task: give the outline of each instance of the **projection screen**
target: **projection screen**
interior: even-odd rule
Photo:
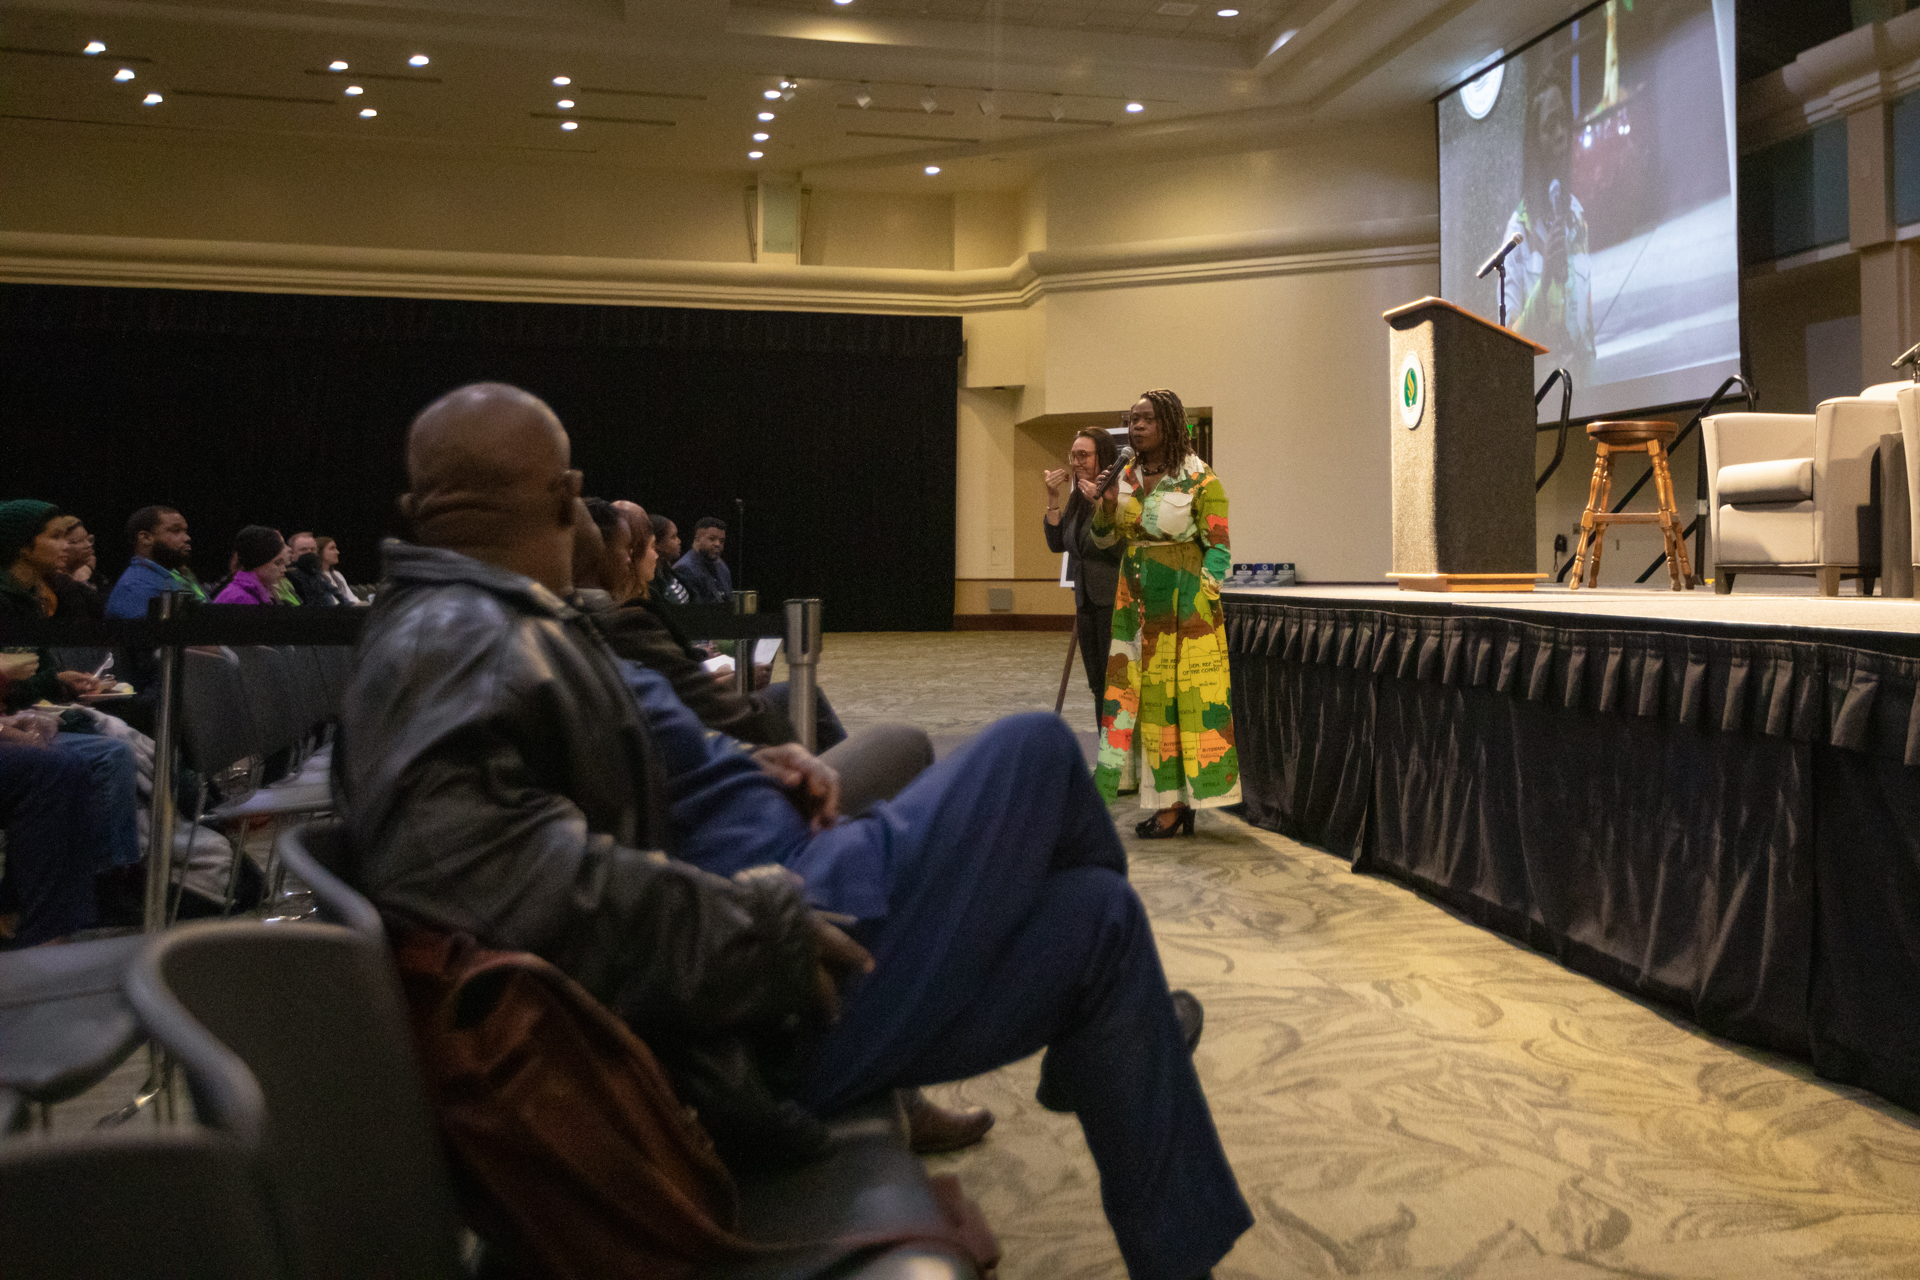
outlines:
[[[1536,361],[1537,384],[1559,365],[1574,375],[1576,416],[1616,415],[1702,399],[1739,366],[1732,0],[1604,0],[1440,97],[1438,109],[1443,297],[1490,319],[1498,317],[1498,277],[1474,278],[1489,255],[1516,232],[1524,241],[1508,260],[1506,297],[1510,327],[1551,349]],[[1557,411],[1557,393],[1542,409]]]

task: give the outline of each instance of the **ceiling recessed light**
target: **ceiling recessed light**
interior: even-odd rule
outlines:
[[[430,60],[428,56],[423,54],[417,54],[411,56],[408,60],[409,65],[415,67],[423,67],[429,65]]]
[[[372,118],[376,117],[378,113],[376,109],[370,107],[361,109],[359,113],[361,118]]]
[[[113,79],[118,82],[126,82],[135,79],[135,72],[128,68],[122,68],[115,72]]]
[[[90,42],[84,47],[83,52],[88,55],[97,55],[106,51],[106,47],[103,42],[95,40]]]
[[[780,89],[768,89],[763,92],[763,98],[770,101],[778,99],[781,95]]]
[[[552,79],[552,84],[559,87],[565,87],[572,83],[571,78],[567,76],[557,76]]]
[[[143,103],[150,106],[160,104],[163,100],[163,96],[157,92],[150,92],[143,98]]]
[[[564,131],[571,132],[577,130],[579,126],[577,121],[568,120],[562,123],[560,127]]]
[[[771,122],[776,118],[775,113],[764,111],[758,113],[756,118],[763,122]]]
[[[927,176],[933,176],[937,175],[942,171],[939,165],[926,165],[923,171]]]
[[[1144,105],[1139,102],[1128,102],[1124,109],[1129,113],[1139,113],[1144,111]]]
[[[859,107],[864,110],[869,107],[872,101],[871,95],[863,89],[863,90],[856,95],[854,100]]]
[[[335,72],[343,72],[349,69],[349,63],[343,60],[335,60],[329,63],[329,70]]]
[[[564,110],[571,109],[576,105],[574,100],[570,99],[559,99],[556,104],[559,109]]]
[[[759,150],[753,150],[748,153],[749,160],[757,160],[763,158],[764,153]]]
[[[770,136],[767,132],[757,132],[752,135],[752,140],[756,142],[765,142],[769,140]]]
[[[851,4],[854,0],[834,0],[834,4],[843,6]]]
[[[779,87],[784,90],[797,89],[798,83],[786,78],[782,78],[779,82]]]
[[[361,86],[355,85],[349,85],[343,92],[348,96],[358,96],[363,94],[364,90]]]
[[[1230,8],[1216,10],[1216,16],[1222,18],[1230,18],[1239,16],[1239,10]]]

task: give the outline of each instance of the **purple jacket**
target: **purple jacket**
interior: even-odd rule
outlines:
[[[267,605],[275,602],[271,590],[263,584],[253,571],[244,571],[237,572],[231,582],[215,597],[214,604],[244,604]]]

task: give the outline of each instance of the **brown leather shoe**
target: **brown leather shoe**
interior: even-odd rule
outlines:
[[[900,1098],[907,1115],[911,1150],[922,1155],[956,1151],[978,1143],[994,1125],[995,1117],[989,1109],[978,1107],[963,1110],[943,1108],[931,1102],[919,1088],[900,1090]]]

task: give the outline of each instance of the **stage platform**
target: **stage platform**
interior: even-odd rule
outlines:
[[[1856,596],[1821,597],[1812,591],[1792,594],[1737,593],[1717,596],[1709,586],[1681,592],[1661,588],[1600,588],[1575,591],[1559,586],[1543,586],[1531,592],[1441,593],[1403,591],[1390,584],[1377,587],[1343,586],[1317,587],[1228,588],[1224,594],[1234,600],[1321,601],[1333,604],[1364,604],[1402,606],[1433,605],[1456,611],[1517,610],[1590,619],[1620,618],[1884,632],[1920,635],[1920,600]]]
[[[1872,597],[1618,590],[1442,595],[1383,587],[1232,588],[1224,592],[1246,815],[1251,822],[1349,857],[1356,869],[1403,879],[1476,920],[1625,990],[1669,1004],[1716,1033],[1809,1058],[1820,1072],[1920,1109],[1920,622],[1920,602]]]

